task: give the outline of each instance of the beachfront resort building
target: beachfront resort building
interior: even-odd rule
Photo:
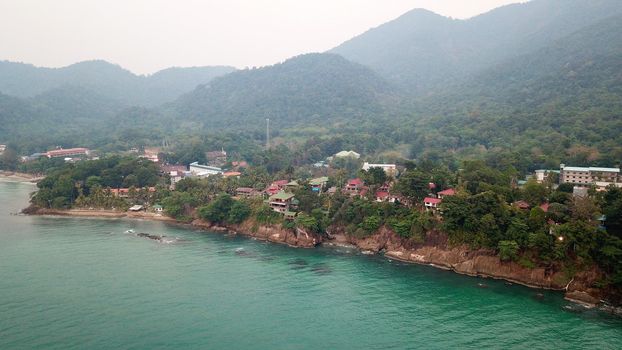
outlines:
[[[90,150],[87,148],[74,148],[64,149],[60,148],[55,150],[49,151],[43,155],[49,158],[57,158],[62,157],[64,158],[74,156],[87,156],[90,154]]]

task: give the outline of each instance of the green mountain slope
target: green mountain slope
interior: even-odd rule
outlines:
[[[269,118],[279,127],[296,126],[312,126],[330,127],[340,122],[353,122],[380,115],[386,112],[388,102],[395,98],[395,92],[391,86],[369,69],[332,54],[307,54],[290,59],[280,64],[263,68],[240,71],[215,79],[210,84],[200,87],[176,101],[173,108],[178,115],[203,122],[207,128],[256,128],[265,124],[265,118]]]
[[[584,164],[599,164],[608,165],[619,164],[622,156],[622,16],[616,16],[578,31],[539,50],[504,62],[442,92],[418,101],[418,109],[425,117],[412,122],[422,131],[415,141],[415,153],[427,150],[425,146],[432,139],[437,150],[486,149],[489,153],[501,149],[520,154],[535,166],[555,166],[562,161]]]
[[[443,89],[444,85],[469,76],[500,62],[539,49],[580,29],[591,25],[611,16],[622,13],[622,3],[616,0],[534,0],[526,3],[505,6],[467,20],[452,20],[424,10],[414,10],[390,22],[373,29],[346,42],[330,51],[370,67],[386,78],[397,83],[411,93],[417,95],[425,95],[432,90]]]

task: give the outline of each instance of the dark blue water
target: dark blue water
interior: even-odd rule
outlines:
[[[104,219],[33,217],[8,215],[24,206],[32,185],[0,182],[0,349],[150,349],[169,348],[224,349],[443,349],[451,348],[622,349],[622,319],[594,310],[587,310],[564,301],[560,293],[538,291],[498,281],[466,277],[424,266],[408,265],[380,257],[369,257],[344,248],[297,249],[216,233],[206,233],[156,222]],[[165,236],[165,243],[138,237],[125,231],[131,229]],[[489,288],[479,288],[478,283],[485,283]]]

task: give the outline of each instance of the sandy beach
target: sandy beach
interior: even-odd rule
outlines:
[[[170,222],[177,222],[175,219],[162,214],[147,212],[125,212],[113,210],[103,210],[99,209],[95,210],[83,209],[71,209],[67,210],[47,209],[38,209],[37,215],[69,216],[78,217],[108,218],[126,218],[141,219]]]
[[[0,181],[24,182],[35,183],[44,178],[44,176],[40,176],[31,174],[16,172],[0,170]]]

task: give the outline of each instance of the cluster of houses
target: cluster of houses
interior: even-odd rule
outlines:
[[[566,166],[562,163],[559,170],[550,170],[544,169],[536,170],[533,177],[540,183],[551,180],[553,176],[559,176],[559,184],[568,183],[573,184],[576,192],[587,192],[587,188],[594,187],[601,192],[611,185],[622,188],[622,176],[619,168],[583,167]],[[192,163],[188,166],[160,164],[161,174],[167,174],[170,178],[171,183],[170,187],[173,191],[177,183],[185,177],[204,178],[215,175],[239,178],[242,174],[239,170],[249,166],[245,161],[232,161],[232,168],[229,172],[222,168],[227,162],[227,153],[222,149],[205,153],[209,164]],[[275,211],[281,213],[287,218],[295,218],[299,202],[292,193],[299,185],[298,181],[280,180],[272,183],[263,190],[246,187],[240,187],[235,190],[236,197],[243,198],[263,197],[268,205]],[[434,193],[436,189],[434,184],[430,184],[430,194],[422,200],[425,210],[440,214],[440,207],[445,197],[456,195],[455,189],[450,188]],[[352,196],[369,197],[369,188],[361,178],[354,178],[347,181],[340,190],[344,194]],[[391,183],[387,182],[378,188],[374,195],[375,201],[393,203],[399,201],[410,205],[407,200],[391,192]],[[91,152],[85,148],[73,148],[69,149],[59,149],[36,155],[50,158],[78,156],[88,156]],[[312,192],[333,194],[338,191],[337,187],[326,188],[329,178],[325,176],[309,180]],[[377,164],[365,162],[362,166],[362,170],[368,171],[373,168],[381,168],[389,178],[395,179],[399,174],[396,164]],[[327,162],[341,158],[359,159],[362,155],[351,150],[339,152],[323,161],[313,165],[317,167],[328,167]],[[121,197],[129,197],[129,189],[121,188],[109,190],[113,195]],[[144,158],[158,162],[157,152],[145,152]],[[512,204],[518,209],[529,209],[529,203],[519,201]],[[549,205],[543,204],[541,208],[546,212]],[[0,153],[6,149],[6,145],[0,145]],[[153,209],[162,212],[161,206],[157,205]],[[147,188],[148,192],[155,191],[155,188]]]
[[[437,192],[435,196],[431,195],[425,198],[423,202],[426,210],[440,213],[440,205],[445,197],[452,196],[456,194],[455,189],[451,188]],[[429,188],[434,189],[435,185],[431,183]]]
[[[287,218],[292,218],[296,216],[295,210],[297,210],[299,202],[293,193],[296,188],[300,186],[299,181],[279,180],[273,182],[262,191],[246,187],[240,187],[236,189],[236,195],[241,198],[257,197],[262,196],[267,199],[264,201],[275,211],[281,213]],[[347,181],[341,190],[342,193],[348,195],[366,197],[369,191],[369,187],[365,185],[364,181],[358,177]],[[335,193],[339,190],[335,186],[327,188],[329,178],[325,176],[311,179],[308,183],[312,191],[319,194],[325,192],[330,195]],[[390,193],[390,183],[386,183],[379,187],[375,194],[375,200],[379,202],[396,202],[398,197]],[[368,170],[374,167],[382,168],[388,176],[393,177],[397,176],[397,167],[393,164],[373,164],[365,163],[362,170]],[[346,151],[344,156],[351,157],[356,157],[358,154]]]
[[[178,165],[160,164],[160,172],[169,176],[171,181],[170,189],[174,190],[177,183],[186,177],[193,178],[206,178],[210,176],[219,175],[228,178],[239,178],[242,174],[239,170],[249,167],[247,161],[235,161],[231,162],[231,170],[225,170],[221,167],[227,163],[227,153],[223,150],[219,151],[207,152],[206,156],[208,160],[208,164],[201,164],[198,162],[193,162],[187,167],[183,165]]]

